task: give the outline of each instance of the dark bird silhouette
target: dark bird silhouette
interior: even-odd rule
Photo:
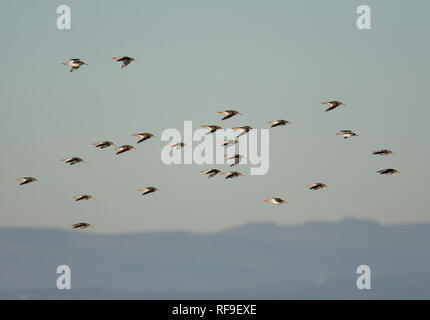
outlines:
[[[117,61],[118,62],[122,62],[122,67],[120,68],[124,68],[125,67],[133,61],[137,61],[135,59],[128,56],[123,56],[119,57],[113,57],[112,59]]]
[[[383,169],[376,172],[382,175],[390,175],[395,174],[400,172],[398,170],[389,168],[390,169]]]
[[[71,66],[70,72],[73,72],[78,69],[83,65],[87,65],[86,63],[77,58],[73,58],[75,59],[71,59],[67,62],[64,62],[61,64]]]
[[[220,174],[220,170],[216,169],[209,169],[205,170],[202,170],[199,172],[204,173],[208,175],[208,178],[210,178],[218,174],[219,172]]]
[[[32,177],[24,177],[16,179],[16,181],[20,181],[22,182],[18,185],[22,185],[38,181],[36,178]]]
[[[238,114],[241,114],[238,111],[234,110],[227,110],[223,111],[217,112],[218,114],[222,114],[225,116],[220,120],[225,120],[230,118]]]
[[[102,142],[92,143],[94,144],[91,144],[97,148],[103,149],[113,145],[115,144],[109,141],[100,141]]]
[[[92,196],[84,194],[85,195],[75,196],[71,198],[75,199],[75,201],[85,200],[94,199]]]
[[[386,149],[382,149],[377,151],[372,152],[373,155],[388,155],[394,153],[390,150]]]
[[[122,153],[128,151],[135,149],[135,148],[129,145],[122,145],[124,146],[117,147],[114,149],[118,152],[116,152],[117,155]]]
[[[327,185],[323,183],[317,182],[319,183],[314,183],[306,186],[311,190],[317,190],[327,187]]]
[[[85,162],[84,160],[78,157],[69,157],[71,158],[62,159],[60,160],[70,165],[73,165],[77,163],[84,162]]]
[[[290,122],[286,120],[284,120],[280,119],[282,120],[277,120],[269,121],[268,124],[271,124],[271,127],[284,126],[287,124],[290,124]]]
[[[85,229],[92,226],[90,225],[92,224],[86,223],[80,222],[82,223],[77,223],[72,225],[72,228],[75,229],[79,228],[81,229]]]
[[[338,101],[330,101],[328,102],[321,102],[321,104],[324,104],[328,106],[328,108],[324,111],[330,111],[338,107],[338,106],[345,105],[342,102]]]
[[[136,191],[143,192],[142,195],[144,195],[155,192],[155,191],[159,191],[159,189],[155,187],[147,187],[143,189],[139,189]]]
[[[150,133],[136,133],[131,136],[134,136],[139,137],[139,141],[138,139],[137,143],[140,143],[153,137],[154,137],[154,135]]]
[[[224,178],[227,179],[228,179],[241,176],[244,174],[241,173],[236,171],[233,171],[229,172],[222,172],[219,174],[227,176]]]

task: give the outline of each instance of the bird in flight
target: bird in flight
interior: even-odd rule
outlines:
[[[78,157],[69,157],[71,158],[62,159],[60,160],[70,165],[73,165],[80,162],[85,162],[84,160]]]
[[[133,146],[127,145],[122,145],[124,146],[116,147],[114,150],[118,151],[116,153],[117,155],[122,153],[128,151],[135,149]]]
[[[382,149],[377,151],[372,152],[373,155],[388,155],[394,153],[390,150],[386,149]]]
[[[200,127],[209,129],[209,132],[206,133],[206,135],[216,132],[216,131],[221,129],[223,128],[217,125],[205,125]]]
[[[144,141],[153,137],[154,137],[154,135],[150,133],[136,133],[131,136],[134,136],[139,137],[139,141],[138,139],[137,143],[140,143]]]
[[[241,114],[238,111],[234,110],[227,110],[223,111],[217,112],[218,114],[222,114],[225,116],[220,120],[225,120],[230,118],[238,114]]]
[[[205,170],[202,170],[199,172],[204,173],[208,175],[208,178],[210,178],[218,174],[219,172],[220,174],[220,170],[216,169],[209,169]]]
[[[75,196],[71,198],[75,199],[75,201],[85,200],[94,199],[92,196],[84,194],[85,195]]]
[[[383,169],[376,172],[380,174],[383,175],[389,175],[399,173],[399,171],[398,170],[389,168],[390,169]]]
[[[37,181],[39,181],[36,178],[32,177],[23,177],[21,178],[17,178],[16,181],[20,181],[22,182],[18,185],[22,185]]]
[[[238,127],[234,127],[231,129],[236,130],[241,130],[242,132],[238,135],[236,136],[239,137],[247,133],[252,129],[254,129],[250,126],[240,126]]]
[[[144,195],[155,192],[156,191],[161,191],[158,188],[154,187],[147,187],[143,189],[139,189],[136,191],[140,192],[144,192],[141,194]]]
[[[264,202],[268,202],[278,205],[286,203],[286,201],[278,197],[273,197],[270,199],[263,200]]]
[[[118,62],[122,62],[122,67],[120,68],[124,68],[125,67],[133,61],[137,61],[135,59],[128,56],[123,56],[119,57],[113,57],[112,59],[117,61]]]
[[[350,138],[354,136],[358,136],[357,134],[350,130],[342,130],[339,132],[335,134],[337,135],[341,135],[346,139]]]
[[[229,166],[231,167],[238,164],[245,156],[238,154],[236,154],[231,156],[225,155],[223,156],[227,158],[227,160],[234,159],[234,162]]]
[[[80,222],[82,223],[77,223],[72,225],[72,228],[75,229],[79,228],[81,229],[85,229],[91,226],[91,224]]]
[[[320,103],[328,106],[328,107],[325,111],[327,112],[332,110],[338,107],[339,106],[344,105],[344,103],[334,100],[336,101],[322,102]]]
[[[113,145],[115,144],[109,141],[100,141],[102,142],[92,143],[94,144],[91,144],[97,148],[103,149]]]
[[[225,140],[221,142],[218,142],[222,145],[220,146],[226,147],[226,148],[234,145],[238,143],[240,141],[236,140]]]
[[[82,61],[78,58],[73,58],[75,59],[71,59],[67,62],[62,62],[63,65],[66,65],[71,66],[70,72],[73,72],[78,69],[83,65],[87,65],[88,64]]]
[[[173,148],[176,147],[176,149],[180,149],[184,147],[186,144],[182,142],[177,142],[179,143],[169,144],[165,145],[168,146],[169,146]]]
[[[314,183],[306,186],[311,190],[318,190],[323,188],[328,186],[327,185],[323,183],[317,182],[319,183]]]
[[[284,126],[287,124],[291,124],[292,123],[286,120],[272,120],[274,121],[269,121],[268,124],[271,124],[271,127]]]
[[[227,176],[224,178],[226,179],[232,178],[236,177],[243,176],[243,174],[239,172],[235,171],[230,171],[232,172],[222,172],[219,174]]]

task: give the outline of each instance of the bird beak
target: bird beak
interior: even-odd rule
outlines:
[[[65,62],[60,63],[63,65],[67,65],[67,63]]]

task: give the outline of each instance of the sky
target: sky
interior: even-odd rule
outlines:
[[[428,127],[429,43],[428,39],[430,3],[423,1],[253,1],[247,0],[225,1],[20,1],[0,2],[2,52],[0,137],[0,227],[68,228],[75,222],[87,222],[95,226],[87,232],[116,233],[168,230],[211,232],[256,221],[293,225],[311,221],[335,221],[350,217],[374,220],[384,224],[430,222],[428,198],[428,165],[430,155]],[[164,129],[173,128],[183,131],[184,121],[192,121],[195,129],[204,124],[215,124],[227,127],[250,125],[256,128],[268,128],[267,121],[286,118],[292,125],[270,130],[270,171],[264,176],[251,176],[247,165],[236,166],[245,176],[229,180],[219,176],[209,179],[198,171],[212,167],[229,170],[227,165],[165,165],[159,156],[165,143],[159,138]],[[137,150],[116,156],[112,149],[96,150],[91,144],[102,139],[135,146]],[[72,30],[58,30],[56,9],[61,3],[71,7]],[[371,7],[372,30],[357,30],[357,7],[364,4]],[[70,58],[80,58],[89,64],[72,73],[62,63]],[[326,113],[320,102],[334,99],[344,101],[345,106]],[[238,109],[242,114],[222,122],[216,112],[228,108]],[[110,57],[128,55],[138,59],[124,69]],[[134,132],[153,132],[156,138],[137,145]],[[68,167],[60,159],[78,155],[88,162]],[[353,129],[360,136],[345,140],[334,134],[341,129]],[[33,175],[41,181],[21,187],[14,179]],[[330,188],[314,192],[307,190],[306,184],[324,181]],[[286,206],[274,206],[262,201],[273,196],[281,197],[288,202]],[[160,192],[143,197],[136,190],[147,186],[157,186]],[[371,156],[371,152],[383,148],[392,149],[396,154],[386,157]],[[395,167],[401,174],[381,177],[375,171]],[[74,202],[72,196],[91,193],[95,200]]]

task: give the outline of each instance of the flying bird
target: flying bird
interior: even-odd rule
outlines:
[[[176,147],[176,149],[180,149],[184,147],[186,144],[182,142],[177,142],[179,143],[169,144],[165,145],[168,146],[169,146],[173,148]]]
[[[92,143],[94,144],[91,144],[97,148],[103,149],[113,145],[115,144],[109,141],[100,141],[102,142]]]
[[[206,133],[206,135],[216,132],[216,131],[221,129],[223,128],[217,125],[205,125],[200,127],[209,129],[209,132]]]
[[[323,183],[318,183],[320,182],[316,183],[314,183],[306,186],[311,190],[317,190],[321,189],[325,187],[327,187],[327,185]]]
[[[21,178],[17,178],[16,181],[20,181],[22,182],[18,185],[22,185],[37,181],[39,181],[36,178],[32,177],[23,177]]]
[[[399,173],[399,171],[395,169],[391,169],[392,168],[388,169],[383,169],[376,172],[382,175],[386,175],[384,174],[389,175]]]
[[[390,150],[386,149],[382,149],[377,151],[372,152],[373,155],[388,155],[394,153]]]
[[[226,148],[234,145],[238,143],[240,141],[236,140],[225,140],[221,142],[218,142],[222,145],[220,146],[226,147]]]
[[[272,120],[274,121],[269,121],[268,124],[271,124],[271,127],[284,126],[287,124],[292,124],[289,121],[285,120]]]
[[[71,198],[75,199],[75,201],[85,200],[94,199],[92,196],[88,195],[87,195],[83,194],[85,195],[75,196]]]
[[[91,224],[80,222],[82,223],[77,223],[72,225],[73,230],[74,229],[78,228],[83,229],[85,229],[91,226]]]
[[[128,151],[135,149],[133,146],[127,145],[122,145],[124,146],[117,147],[114,149],[118,152],[116,152],[117,155],[122,153]]]
[[[350,138],[354,136],[358,136],[358,135],[350,130],[342,130],[339,132],[335,134],[337,135],[341,135],[346,139]]]
[[[227,110],[223,111],[217,112],[218,114],[222,114],[225,116],[220,120],[225,120],[230,118],[238,114],[241,114],[238,111],[234,110]]]
[[[80,162],[85,162],[84,160],[78,157],[69,157],[71,158],[62,159],[60,160],[68,164],[73,165]]]
[[[225,155],[223,156],[227,158],[227,160],[234,159],[234,162],[229,166],[231,167],[238,164],[245,156],[238,154],[236,154],[231,156]]]
[[[154,135],[150,133],[136,133],[131,136],[134,136],[139,137],[139,141],[138,139],[137,143],[140,143],[144,141],[153,137],[154,137]]]
[[[271,199],[262,200],[265,202],[268,202],[278,205],[286,203],[286,201],[280,198],[276,197],[272,197]]]
[[[66,65],[71,66],[70,72],[73,72],[78,69],[83,65],[87,65],[86,63],[77,58],[73,58],[75,59],[71,59],[67,62],[62,62],[63,65]]]
[[[209,169],[205,170],[202,170],[199,172],[204,173],[208,175],[208,178],[210,178],[218,174],[219,172],[220,174],[220,170],[216,169]]]
[[[113,57],[112,59],[117,61],[118,62],[122,62],[122,67],[120,68],[124,68],[125,67],[133,61],[137,61],[135,59],[127,56],[123,56],[119,57]]]
[[[252,129],[254,129],[250,126],[240,126],[238,127],[234,127],[231,129],[236,130],[241,130],[242,132],[238,135],[236,136],[239,137],[247,133]]]
[[[230,171],[232,172],[222,172],[219,174],[227,176],[224,178],[226,179],[242,176],[243,174],[239,172],[235,171]]]
[[[339,101],[330,101],[328,102],[321,102],[321,104],[324,104],[328,106],[328,108],[324,111],[330,111],[338,107],[339,106],[343,105],[345,104]]]
[[[143,189],[139,189],[136,191],[143,192],[142,195],[144,195],[155,192],[155,191],[159,191],[159,189],[155,187],[147,187]]]

